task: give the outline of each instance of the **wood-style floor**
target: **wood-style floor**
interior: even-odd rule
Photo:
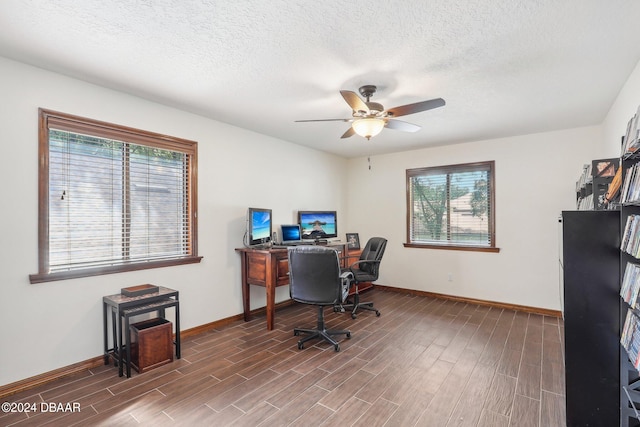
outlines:
[[[275,330],[266,332],[264,316],[246,322],[239,321],[228,326],[183,340],[183,359],[127,379],[118,377],[116,367],[106,366],[54,382],[1,400],[37,405],[37,413],[0,414],[0,426],[86,425],[285,426],[289,425],[419,426],[519,426],[561,427],[565,425],[563,337],[563,323],[558,318],[425,297],[408,295],[375,289],[364,294],[362,298],[373,301],[382,314],[377,318],[373,312],[362,312],[355,321],[347,314],[325,310],[328,327],[351,329],[351,339],[340,338],[341,351],[336,353],[330,344],[310,342],[303,350],[297,350],[297,339],[292,332],[293,326],[316,327],[315,307],[297,304],[277,310]],[[80,412],[41,412],[41,402],[80,405]]]

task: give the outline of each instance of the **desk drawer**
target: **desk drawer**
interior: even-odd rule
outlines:
[[[286,254],[283,256],[277,256],[275,262],[276,260],[276,282],[278,286],[289,283],[289,275],[288,258]]]

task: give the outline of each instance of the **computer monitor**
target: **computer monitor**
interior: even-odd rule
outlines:
[[[288,224],[284,225],[281,225],[281,241],[284,243],[296,241],[300,241],[302,237],[301,236],[301,229],[299,224]]]
[[[312,239],[317,240],[330,238],[334,238],[338,236],[337,223],[337,215],[336,211],[298,211],[298,222],[302,230],[302,239]]]
[[[271,209],[253,208],[248,208],[247,221],[248,244],[252,246],[255,245],[262,245],[270,242],[272,234],[272,213]]]

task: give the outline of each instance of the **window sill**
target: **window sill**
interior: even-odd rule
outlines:
[[[404,243],[403,246],[409,248],[431,249],[452,250],[464,251],[481,252],[499,253],[501,249],[496,247],[474,246],[468,246],[448,244],[428,244],[408,243]]]
[[[198,263],[202,260],[203,256],[192,256],[183,258],[167,260],[127,264],[114,266],[99,267],[75,270],[76,271],[65,271],[50,273],[40,273],[29,275],[30,284],[42,283],[52,281],[65,280],[86,277],[102,275],[141,270],[189,264]]]

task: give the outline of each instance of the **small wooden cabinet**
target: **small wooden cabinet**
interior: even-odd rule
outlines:
[[[131,342],[131,363],[138,372],[142,373],[173,361],[172,323],[162,318],[155,318],[135,323],[130,326]]]

